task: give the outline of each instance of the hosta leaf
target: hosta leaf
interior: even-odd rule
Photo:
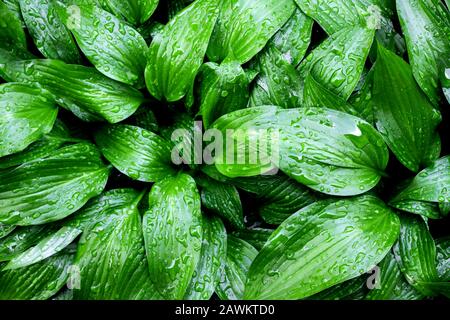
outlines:
[[[108,125],[96,132],[95,137],[96,142],[103,155],[120,171],[133,179],[141,181],[152,182],[161,180],[167,176],[173,174],[174,170],[171,166],[171,146],[167,141],[155,134],[147,130],[138,127],[127,125]]]
[[[9,10],[14,13],[14,15],[18,18],[22,25],[23,27],[24,25],[21,13],[20,4],[20,0],[3,0],[2,2],[6,5]]]
[[[450,102],[450,67],[441,72],[441,78],[440,76],[443,92],[449,104]]]
[[[0,206],[2,210],[0,214],[0,222],[19,225],[27,225],[40,224],[59,220],[73,213],[83,206],[89,199],[101,193],[107,182],[109,170],[102,162],[99,153],[93,144],[86,143],[80,143],[55,151],[50,157],[26,163],[18,167],[0,171]]]
[[[235,142],[235,148],[226,148],[226,155],[221,154],[220,150],[216,157],[216,168],[223,174],[230,177],[254,176],[269,171],[275,166],[292,178],[313,189],[324,193],[336,195],[354,195],[366,192],[377,184],[387,163],[388,153],[380,135],[365,121],[347,114],[329,109],[319,108],[280,109],[274,106],[265,106],[237,111],[221,117],[213,126],[223,132],[228,129],[234,130],[232,135],[228,135],[226,139],[231,139],[230,145]],[[258,157],[259,163],[248,165],[252,160],[250,155],[256,151],[248,149],[248,139],[257,140],[260,144],[258,152],[262,152],[265,144],[271,146],[267,158]],[[242,157],[238,159],[240,163],[236,161],[235,156]]]
[[[75,37],[78,45],[90,62],[103,74],[112,79],[141,88],[145,86],[144,74],[146,63],[146,56],[147,46],[145,41],[138,32],[111,14],[93,5],[77,6],[77,10],[72,10],[72,6],[66,7],[60,6],[58,11],[62,20]],[[74,19],[78,19],[75,24]]]
[[[250,244],[258,250],[261,250],[274,230],[270,229],[254,228],[250,229],[239,230],[234,232],[233,235],[240,239],[244,240]]]
[[[373,89],[374,67],[365,75],[361,88],[355,94],[350,97],[349,102],[357,113],[359,117],[365,120],[370,124],[374,125],[374,108],[373,93]]]
[[[374,288],[369,291],[365,298],[367,300],[418,300],[423,298],[422,294],[411,286],[406,280],[399,268],[398,264],[393,254],[390,251],[383,260],[379,263],[378,267],[380,272],[378,282]]]
[[[262,175],[253,177],[229,178],[222,175],[212,166],[202,168],[205,173],[214,179],[231,184],[243,190],[256,196],[257,210],[264,221],[270,224],[280,224],[287,218],[294,213],[317,200],[317,196],[312,193],[310,189],[300,184],[283,174],[273,175]]]
[[[433,295],[433,291],[428,287],[428,283],[432,283],[438,281],[437,267],[436,262],[436,247],[433,239],[424,220],[420,217],[409,215],[401,215],[401,228],[399,240],[394,247],[394,251],[395,257],[399,265],[400,269],[409,283],[423,294],[427,296]]]
[[[436,106],[439,102],[439,77],[446,64],[448,65],[450,53],[450,15],[448,10],[440,0],[396,0],[397,10],[404,35],[406,39],[409,59],[415,79],[431,101]]]
[[[116,16],[134,25],[142,24],[148,20],[152,15],[158,5],[159,0],[98,0],[101,5]]]
[[[144,105],[138,109],[138,111],[133,115],[134,117],[134,124],[139,127],[152,132],[158,132],[159,130],[159,125],[157,121],[154,113],[148,106]]]
[[[16,166],[34,160],[47,157],[49,155],[55,150],[56,150],[64,144],[68,142],[74,142],[73,138],[70,138],[68,130],[62,122],[58,120],[56,120],[51,131],[40,139],[30,145],[25,149],[21,152],[0,158],[0,169],[4,169]]]
[[[437,160],[429,167],[423,170],[397,195],[390,201],[390,205],[401,210],[422,215],[431,218],[439,218],[447,215],[449,211],[444,209],[444,204],[450,203],[450,155]]]
[[[153,185],[149,198],[149,210],[145,213],[143,225],[145,243],[151,279],[162,296],[167,299],[183,299],[200,257],[202,238],[202,225],[200,207],[200,199],[195,182],[191,177],[185,174],[180,174],[175,177],[169,177]]]
[[[436,258],[438,277],[443,281],[450,281],[450,238],[443,238],[439,239],[435,242],[436,244],[436,251],[437,253]]]
[[[200,258],[186,293],[184,299],[197,300],[209,300],[214,293],[215,288],[219,280],[225,264],[227,244],[227,237],[226,230],[222,222],[219,218],[213,217],[209,218],[203,215],[203,222],[202,226],[203,230],[203,236],[201,253]]]
[[[0,272],[0,300],[46,300],[58,292],[64,285],[69,275],[69,269],[72,264],[73,254],[68,252],[64,252],[60,254],[28,267],[15,270],[11,270]]]
[[[8,51],[26,51],[27,46],[25,33],[22,27],[21,21],[9,8],[4,2],[0,1],[0,21],[2,21],[2,24],[0,24],[0,48],[5,49]],[[0,63],[4,63],[1,60]]]
[[[277,53],[279,52],[285,61],[289,62],[291,65],[296,66],[301,62],[308,48],[311,41],[311,37],[313,22],[313,20],[305,15],[302,11],[296,8],[291,16],[281,29],[275,34],[267,44],[265,48],[260,54],[264,55],[273,48],[277,49]]]
[[[199,112],[202,116],[205,127],[208,128],[216,119],[225,114],[242,108],[247,105],[248,97],[248,86],[254,77],[255,73],[246,73],[242,68],[238,62],[233,61],[219,65],[215,63],[207,63],[202,66],[199,73],[199,82],[200,110]]]
[[[207,209],[219,215],[226,220],[230,222],[232,226],[238,229],[241,229],[245,227],[243,213],[242,205],[238,191],[234,186],[205,177],[198,177],[196,180],[197,184],[201,187],[201,201],[203,206]]]
[[[30,60],[26,61],[13,61],[0,66],[0,72],[4,73],[8,81],[32,83],[37,83],[52,93],[57,99],[58,104],[70,110],[77,116],[86,121],[96,121],[104,119],[112,123],[119,122],[127,118],[135,112],[144,99],[142,94],[137,90],[127,85],[117,82],[106,77],[93,68],[77,65],[66,64],[57,60]]]
[[[148,55],[148,63],[145,72],[145,78],[148,90],[154,97],[160,100],[163,98],[170,102],[177,101],[184,97],[192,87],[196,75],[203,61],[210,37],[214,27],[218,14],[218,5],[221,0],[197,0],[179,13],[166,25],[162,31],[156,35],[149,48]]]
[[[50,93],[48,91],[26,84],[21,84],[9,83],[0,85],[0,109],[2,116],[0,119],[0,157],[22,151],[32,143],[40,138],[45,134],[50,132],[58,114],[58,109],[55,104]]]
[[[311,107],[324,107],[340,111],[357,116],[361,115],[345,100],[338,95],[328,89],[317,81],[311,73],[306,76],[304,85],[303,98],[303,105]]]
[[[150,280],[145,256],[141,217],[137,207],[144,193],[140,193],[131,189],[121,189],[109,194],[114,204],[106,207],[108,219],[104,219],[92,226],[90,232],[84,233],[80,241],[75,261],[75,265],[80,269],[80,283],[79,290],[74,290],[74,299],[101,299],[106,300],[123,299],[127,300],[146,299],[156,299],[160,298]]]
[[[28,266],[41,261],[55,254],[68,246],[82,231],[76,228],[70,227],[62,227],[61,229],[39,241],[39,242],[36,246],[32,247],[11,259],[7,265],[2,270],[16,269]]]
[[[348,26],[363,25],[367,25],[376,26],[382,17],[389,17],[393,12],[393,8],[389,4],[390,1],[380,0],[355,0],[351,1],[343,0],[296,0],[296,2],[302,11],[319,23],[322,28],[329,34],[331,35]]]
[[[378,44],[378,56],[374,73],[374,90],[373,94],[376,125],[390,148],[402,164],[412,171],[417,172],[421,165],[427,165],[439,156],[440,146],[440,140],[436,128],[441,119],[439,112],[434,109],[425,96],[420,91],[413,78],[409,65],[393,53]]]
[[[245,241],[229,234],[227,244],[227,251],[225,267],[221,275],[221,279],[216,287],[216,292],[220,299],[225,300],[243,300],[245,284],[250,266],[259,252],[251,245]]]
[[[51,233],[54,230],[50,227],[46,226],[33,226],[29,227],[18,227],[16,228],[6,236],[0,240],[0,261],[9,261],[40,241]]]
[[[16,227],[17,226],[11,225],[1,224],[0,222],[0,239],[4,238],[5,237],[11,233]]]
[[[38,49],[46,58],[62,60],[67,63],[80,63],[81,59],[78,49],[69,31],[62,22],[56,10],[56,1],[52,0],[19,0],[21,12],[25,23],[30,34],[33,39],[35,44]]]
[[[261,51],[274,34],[286,23],[293,13],[295,9],[295,5],[293,0],[263,0],[259,1],[247,0],[223,0],[221,4],[219,17],[213,33],[211,39],[207,52],[209,59],[215,62],[220,62],[226,59],[230,61],[235,60],[242,64],[247,62],[260,51]]]
[[[310,72],[316,81],[332,92],[347,100],[357,85],[361,75],[374,38],[374,29],[357,26],[353,26],[341,30],[333,34],[310,53],[300,65],[299,70],[303,78],[305,78]]]
[[[331,287],[316,294],[312,296],[307,298],[307,300],[360,300],[360,295],[364,296],[366,290],[367,282],[367,275],[361,275],[361,276],[351,279]]]
[[[372,196],[363,196],[355,198],[333,202],[328,201],[318,202],[301,210],[283,222],[271,236],[266,244],[255,259],[250,269],[245,294],[245,299],[301,299],[348,280],[368,271],[385,256],[398,236],[399,228],[399,222],[397,216],[385,206],[383,202]]]
[[[282,53],[275,48],[271,48],[260,55],[258,62],[258,70],[262,73],[256,78],[256,82],[251,94],[250,106],[275,105],[285,108],[293,108],[301,106],[303,87],[303,83],[297,70],[283,57]]]

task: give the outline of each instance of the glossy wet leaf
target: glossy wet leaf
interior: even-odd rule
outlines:
[[[379,271],[379,277],[376,281],[375,285],[365,297],[365,300],[419,300],[423,298],[423,295],[408,283],[403,275],[393,254],[390,251],[383,260],[378,265]]]
[[[10,9],[6,3],[0,1],[0,21],[3,21],[0,25],[0,48],[4,49],[8,51],[19,52],[26,51],[27,46],[25,33],[22,27],[21,21],[17,15],[12,11]],[[1,60],[0,63],[4,63]]]
[[[378,56],[374,73],[373,99],[376,125],[388,145],[401,163],[412,171],[417,172],[421,166],[427,166],[440,155],[440,139],[436,130],[441,118],[440,114],[432,106],[415,82],[408,64],[393,53],[378,44]]]
[[[101,193],[105,186],[108,178],[109,170],[103,163],[95,146],[88,143],[79,143],[56,151],[47,158],[25,163],[18,167],[0,171],[0,206],[2,210],[0,214],[0,222],[19,225],[31,225],[45,223],[62,219],[78,210],[91,198]]]
[[[328,201],[318,202],[301,210],[289,218],[276,229],[266,244],[255,259],[249,271],[245,294],[245,299],[298,299],[305,298],[332,286],[353,278],[368,271],[385,256],[397,238],[399,230],[399,221],[396,215],[386,207],[382,201],[372,196],[363,196],[351,199],[332,202]]]
[[[66,143],[74,142],[78,141],[70,137],[68,130],[64,124],[60,121],[56,120],[51,131],[38,140],[36,141],[20,152],[16,153],[0,158],[0,169],[4,169],[17,166],[27,162],[46,157]]]
[[[16,227],[17,226],[11,225],[1,224],[0,222],[0,239],[4,238],[5,237],[11,233]]]
[[[20,84],[11,83],[0,85],[0,111],[3,115],[0,119],[0,157],[22,151],[32,143],[39,139],[45,134],[50,132],[58,114],[58,109],[51,95],[48,91],[26,84]]]
[[[388,17],[393,14],[393,8],[389,4],[390,0],[355,0],[351,1],[343,0],[295,0],[302,11],[319,23],[322,28],[330,35],[335,33],[345,27],[359,25],[367,25],[376,26],[383,17]]]
[[[201,189],[201,198],[202,206],[208,210],[220,216],[231,224],[234,228],[241,229],[245,227],[244,222],[242,205],[238,191],[234,186],[214,180],[204,176],[196,178],[196,182]]]
[[[0,240],[0,261],[9,261],[36,244],[47,236],[52,233],[53,229],[47,226],[31,226],[29,227],[17,227],[2,238]]]
[[[442,238],[435,241],[436,245],[436,254],[437,252],[436,258],[438,277],[443,281],[450,281],[450,238]]]
[[[263,0],[259,1],[247,0],[223,0],[221,4],[219,17],[211,38],[207,53],[209,60],[216,62],[220,62],[226,59],[229,61],[236,61],[242,64],[247,62],[260,51],[261,51],[274,34],[286,23],[293,13],[295,8],[295,4],[293,0]]]
[[[240,230],[233,232],[233,235],[240,239],[244,240],[250,244],[255,248],[258,250],[261,250],[274,230],[272,229],[254,228],[250,228],[252,229],[246,229]]]
[[[304,79],[307,75],[310,72],[316,81],[332,92],[347,100],[357,85],[361,75],[374,38],[374,30],[366,27],[353,26],[344,28],[333,34],[311,52],[299,66],[299,71]]]
[[[278,168],[292,178],[314,190],[333,195],[354,195],[363,193],[373,188],[379,181],[388,161],[388,153],[380,135],[365,121],[341,112],[323,108],[279,109],[273,105],[242,110],[225,115],[215,122],[214,127],[224,132],[228,129],[234,129],[233,134],[226,136],[235,146],[224,151],[228,154],[216,154],[216,167],[224,176],[233,177],[255,176]],[[259,143],[258,152],[259,156],[255,157],[255,140]]]
[[[307,300],[362,300],[361,295],[363,298],[367,290],[367,285],[368,281],[366,273],[360,276],[333,286],[307,298]]]
[[[161,180],[167,176],[174,174],[174,170],[171,166],[171,144],[159,136],[147,130],[134,126],[120,124],[106,126],[96,132],[95,136],[95,140],[102,154],[121,172],[135,180],[149,182],[153,182]]]
[[[439,159],[434,162],[427,168],[423,170],[398,194],[390,201],[390,205],[401,210],[422,215],[431,218],[438,218],[446,216],[449,212],[448,205],[450,201],[450,155]]]
[[[441,72],[440,81],[441,79],[442,88],[444,95],[448,103],[450,103],[450,68],[446,68],[445,70]]]
[[[437,105],[440,99],[439,76],[443,69],[449,66],[448,58],[450,54],[450,15],[448,10],[440,0],[397,0],[396,5],[398,14],[402,29],[406,39],[408,54],[414,76],[417,82],[433,104]]]
[[[209,300],[214,293],[215,288],[220,279],[220,276],[223,271],[225,263],[227,248],[227,235],[226,230],[220,218],[203,216],[203,224],[202,222],[203,236],[202,245],[200,258],[186,293],[183,299],[196,300]]]
[[[92,299],[115,300],[119,299],[134,300],[144,299],[144,300],[160,298],[150,280],[144,251],[141,216],[138,210],[138,205],[144,193],[129,189],[115,190],[119,196],[116,201],[121,202],[106,208],[108,212],[108,219],[103,220],[92,226],[91,230],[83,235],[79,244],[74,264],[80,269],[80,283],[79,290],[74,290],[74,299]]]
[[[247,105],[249,84],[253,79],[255,74],[251,72],[246,73],[237,61],[226,63],[219,65],[215,63],[207,63],[203,65],[199,72],[198,81],[200,83],[199,90],[200,108],[199,112],[202,116],[204,125],[207,129],[217,119],[221,116],[230,112],[244,108]]]
[[[146,250],[151,279],[162,296],[167,299],[182,299],[186,292],[201,255],[202,237],[202,224],[200,208],[200,199],[195,182],[190,176],[181,173],[175,177],[169,177],[153,185],[152,189],[149,195],[149,208],[144,215],[143,226]]]
[[[147,46],[145,41],[137,31],[123,22],[113,15],[93,5],[79,5],[75,11],[72,6],[65,7],[61,6],[58,8],[59,16],[74,36],[78,45],[85,55],[98,71],[110,78],[140,88],[145,87],[144,73],[146,64],[146,56]]]
[[[156,35],[151,44],[148,51],[148,60],[145,72],[145,78],[148,90],[158,100],[165,99],[170,102],[178,101],[184,97],[192,88],[195,77],[203,61],[212,31],[218,15],[218,8],[219,0],[197,0],[170,20],[161,32]]]
[[[24,268],[52,256],[68,246],[82,231],[76,228],[66,227],[62,227],[61,229],[39,241],[37,245],[32,247],[11,259],[7,265],[2,269],[4,270]]]
[[[438,277],[436,261],[436,246],[425,222],[421,217],[409,215],[401,215],[401,229],[399,239],[394,248],[394,253],[400,269],[409,283],[420,292],[426,296],[433,295],[433,290],[429,288],[429,284],[438,281]]]
[[[71,111],[78,117],[86,121],[94,121],[105,120],[111,123],[119,122],[127,118],[133,114],[144,100],[142,94],[137,90],[127,85],[117,82],[106,77],[93,68],[77,65],[66,64],[57,60],[28,60],[26,61],[12,61],[2,65],[0,63],[0,70],[6,77],[8,81],[31,83],[35,84],[37,83],[54,95],[58,104]]]
[[[134,25],[142,24],[148,20],[152,15],[157,7],[160,0],[98,0],[99,2],[104,8],[123,20],[125,20]]]
[[[55,294],[65,285],[68,278],[73,259],[73,254],[69,252],[65,252],[28,267],[16,270],[0,271],[0,299],[5,300],[46,300]]]
[[[36,46],[43,56],[50,59],[56,59],[61,60],[67,63],[81,63],[81,58],[77,46],[69,31],[61,20],[57,12],[56,1],[50,0],[19,0],[22,16],[25,23],[30,34],[33,39]]]
[[[244,296],[244,290],[248,272],[250,266],[259,252],[251,245],[247,242],[231,235],[228,235],[226,262],[219,282],[216,288],[216,292],[220,299],[225,300],[242,300]]]

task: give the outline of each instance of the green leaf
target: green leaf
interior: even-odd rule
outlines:
[[[49,92],[45,90],[26,84],[9,83],[0,85],[0,108],[2,115],[0,119],[0,157],[12,154],[23,150],[35,141],[39,139],[45,134],[50,132],[58,114],[58,110]]]
[[[125,20],[134,25],[142,24],[148,20],[152,15],[157,7],[160,0],[98,0],[104,8],[123,20]]]
[[[20,7],[20,0],[2,0],[2,1],[6,6],[18,19],[21,23],[22,27],[26,26],[25,25],[23,21],[23,20]]]
[[[149,209],[144,215],[143,228],[150,275],[151,279],[162,296],[167,299],[183,299],[200,258],[202,239],[202,224],[200,206],[200,199],[195,182],[191,177],[185,174],[180,174],[175,177],[169,177],[153,185],[149,198]]]
[[[127,85],[117,82],[106,77],[93,68],[77,65],[66,64],[57,60],[28,60],[26,61],[14,61],[4,64],[0,64],[0,72],[6,75],[6,80],[10,81],[32,83],[37,83],[44,88],[51,92],[57,99],[57,103],[70,110],[77,116],[86,121],[96,121],[104,119],[111,123],[119,122],[127,118],[135,112],[144,99],[142,94],[137,90]]]
[[[447,63],[448,66],[448,58],[450,54],[450,15],[448,10],[440,0],[396,0],[397,10],[401,26],[406,39],[409,59],[415,79],[420,86],[434,105],[438,104],[440,99],[439,94],[439,76]]]
[[[64,285],[69,275],[69,269],[72,264],[73,254],[66,252],[60,254],[28,267],[17,270],[11,270],[0,272],[0,300],[46,300],[58,292]]]
[[[133,116],[134,116],[134,124],[139,127],[152,132],[158,132],[159,130],[159,125],[157,121],[156,117],[154,113],[147,105],[142,105],[138,110]]]
[[[299,73],[291,63],[286,60],[280,51],[274,47],[259,56],[258,65],[258,69],[260,73],[256,79],[255,85],[251,93],[250,106],[276,105],[285,108],[293,108],[301,106],[303,87],[303,83]]]
[[[248,0],[222,0],[220,8],[220,14],[211,39],[207,53],[209,60],[216,62],[220,62],[226,59],[229,61],[236,61],[242,64],[246,63],[259,52],[260,52],[276,32],[286,23],[293,13],[295,9],[295,4],[293,0],[262,0],[258,1]]]
[[[0,21],[3,21],[0,25],[0,48],[15,52],[16,51],[20,52],[22,51],[26,51],[27,46],[25,33],[22,27],[21,21],[15,13],[9,9],[9,7],[4,2],[0,1]],[[1,60],[0,63],[4,63]]]
[[[234,129],[233,134],[227,136],[228,142],[232,146],[235,142],[235,148],[228,148],[220,151],[216,155],[216,167],[223,175],[231,177],[254,176],[272,170],[275,166],[292,178],[313,189],[325,193],[335,195],[354,195],[363,193],[373,188],[381,178],[381,173],[386,167],[388,159],[388,151],[377,131],[363,120],[344,113],[328,109],[319,108],[280,109],[274,106],[265,106],[237,111],[221,117],[213,126],[223,132],[228,129]],[[260,143],[259,152],[263,151],[264,145],[272,147],[266,158],[259,156],[259,163],[248,165],[253,159],[241,159],[256,151],[249,149],[248,139],[256,140]],[[234,161],[228,161],[227,156]],[[235,156],[241,157],[236,161]],[[226,155],[220,152],[226,151]]]
[[[85,55],[98,71],[110,78],[121,82],[141,88],[145,87],[144,73],[146,64],[146,56],[147,46],[145,41],[137,31],[108,12],[101,9],[94,5],[77,6],[77,10],[73,10],[73,6],[65,7],[61,5],[58,9],[59,15],[64,23],[72,33],[76,40],[78,45]]]
[[[397,195],[390,201],[390,205],[401,210],[422,215],[427,217],[436,219],[447,215],[450,210],[444,210],[446,204],[450,203],[450,155],[437,160],[430,166],[422,171]]]
[[[74,291],[74,299],[89,300],[114,300],[118,299],[123,300],[156,299],[160,298],[150,280],[145,256],[141,217],[138,209],[138,205],[144,193],[129,189],[119,189],[110,192],[107,197],[99,200],[95,205],[104,206],[102,215],[109,218],[101,220],[92,226],[89,232],[84,233],[79,243],[75,264],[80,270],[80,284],[79,289]],[[105,203],[101,201],[110,201]]]
[[[35,44],[38,49],[46,58],[62,60],[67,63],[81,63],[81,57],[77,47],[69,31],[60,19],[56,10],[56,1],[50,0],[19,0],[21,12],[28,31],[33,39]]]
[[[256,228],[250,228],[252,229],[247,229],[239,230],[232,233],[236,237],[246,241],[258,250],[261,250],[274,230],[270,229]]]
[[[14,258],[46,237],[54,230],[50,227],[46,226],[33,226],[29,227],[20,227],[16,228],[6,236],[0,239],[0,261],[8,261]]]
[[[394,248],[395,257],[403,274],[408,282],[416,289],[426,296],[434,295],[433,290],[428,287],[428,283],[438,282],[438,278],[436,260],[436,247],[433,239],[424,220],[420,217],[409,215],[401,215],[401,226],[399,239]]]
[[[383,202],[372,196],[364,196],[355,198],[333,202],[328,201],[318,202],[301,210],[283,222],[271,236],[266,244],[255,259],[249,271],[245,294],[245,299],[298,299],[305,298],[332,286],[353,278],[368,271],[385,256],[397,238],[399,230],[399,221],[397,217]]]
[[[372,67],[368,73],[364,77],[362,86],[355,94],[350,97],[349,102],[352,106],[354,110],[358,113],[359,117],[365,120],[369,123],[373,125],[375,124],[374,117],[374,112],[373,89],[374,68]]]
[[[328,89],[317,81],[314,77],[310,72],[305,79],[303,95],[303,105],[311,107],[324,107],[340,111],[356,116],[361,116],[347,101]]]
[[[221,279],[216,287],[216,292],[220,299],[225,300],[242,300],[244,295],[244,288],[250,266],[259,252],[251,245],[245,241],[229,234],[227,242],[227,254],[225,267],[221,275]]]
[[[85,143],[79,143],[56,151],[47,158],[29,162],[18,167],[0,171],[0,206],[2,210],[0,214],[0,222],[9,224],[22,225],[30,225],[46,223],[59,220],[73,213],[83,206],[89,199],[101,193],[105,186],[108,178],[109,170],[102,162],[99,153],[93,144]]]
[[[1,224],[0,222],[0,239],[4,238],[5,237],[11,233],[11,232],[15,230],[16,226],[12,225]]]
[[[197,73],[202,64],[211,34],[218,15],[218,3],[222,0],[197,0],[170,20],[161,32],[156,35],[149,48],[148,55],[148,61],[145,73],[145,78],[148,90],[153,96],[159,100],[163,98],[170,102],[178,101],[185,96],[192,87]]]
[[[201,200],[203,207],[215,213],[231,223],[234,228],[241,229],[245,228],[242,205],[239,194],[236,188],[232,185],[220,182],[204,176],[196,177],[196,182],[201,188]]]
[[[437,253],[436,258],[437,270],[439,279],[443,281],[450,281],[450,238],[442,238],[435,241],[436,245],[436,251]]]
[[[446,68],[445,70],[441,72],[440,81],[441,79],[442,89],[444,94],[449,104],[450,102],[450,68]]]
[[[419,300],[423,298],[423,296],[420,292],[416,290],[408,283],[403,275],[393,254],[390,251],[383,260],[379,263],[378,268],[380,274],[375,287],[369,291],[369,293],[365,296],[365,300]]]
[[[230,112],[244,108],[247,104],[248,98],[248,88],[250,83],[254,77],[254,73],[246,73],[242,68],[238,62],[233,61],[219,65],[215,63],[205,63],[200,70],[198,77],[199,87],[200,110],[199,112],[202,116],[205,128],[209,128],[212,123],[221,116]]]
[[[13,167],[38,159],[45,158],[66,143],[76,141],[76,139],[70,138],[68,130],[62,122],[57,119],[55,122],[51,131],[40,139],[30,145],[21,152],[0,158],[0,169],[4,169]]]
[[[355,0],[351,1],[345,0],[295,0],[302,11],[319,23],[322,28],[329,34],[333,34],[346,27],[358,25],[366,25],[375,27],[379,24],[379,20],[384,17],[388,17],[393,14],[393,9],[389,4],[390,0]]]
[[[174,174],[174,170],[171,166],[171,144],[159,136],[147,130],[133,126],[119,124],[121,125],[111,125],[103,127],[95,133],[95,140],[102,154],[121,172],[135,180],[149,182],[153,182],[161,180],[167,176]]]
[[[200,258],[186,293],[183,299],[196,300],[209,300],[214,293],[215,288],[220,279],[220,276],[225,264],[227,244],[227,235],[226,230],[222,222],[219,218],[213,217],[209,218],[203,215],[203,222],[202,226],[203,230],[203,238]]]
[[[374,73],[374,84],[373,93],[375,117],[377,127],[383,136],[387,144],[402,164],[412,171],[417,172],[421,165],[428,165],[440,155],[440,140],[436,130],[441,118],[439,112],[435,110],[422,93],[414,80],[409,65],[393,53],[378,44],[378,56]]]
[[[364,274],[358,277],[354,278],[333,286],[316,294],[312,296],[307,298],[307,300],[361,300],[360,295],[364,296],[366,290],[367,280],[367,275]]]
[[[25,267],[34,264],[52,256],[68,246],[77,236],[81,234],[82,231],[76,228],[70,227],[62,227],[61,229],[41,240],[40,240],[38,244],[28,249],[22,253],[12,258],[3,270],[16,269]]]
[[[304,80],[309,72],[311,73],[315,80],[320,84],[332,92],[347,100],[356,87],[360,78],[374,38],[374,30],[363,27],[356,26],[344,28],[331,35],[308,55],[299,66],[299,70]]]

